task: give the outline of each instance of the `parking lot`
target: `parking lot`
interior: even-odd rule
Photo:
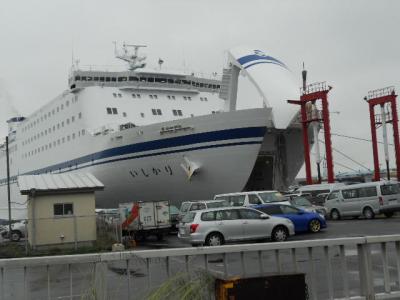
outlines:
[[[387,218],[379,216],[371,220],[361,219],[349,219],[333,221],[334,220],[327,220],[328,224],[327,228],[318,233],[310,233],[298,234],[289,238],[288,240],[298,240],[321,239],[327,239],[345,237],[357,237],[362,236],[398,234],[400,233],[400,215],[396,215],[391,218]],[[156,237],[148,237],[147,241],[137,242],[137,249],[147,249],[170,248],[178,248],[191,246],[180,241],[176,234],[171,234],[162,241],[157,241]]]
[[[400,230],[400,215],[389,219],[379,217],[372,220],[356,219],[333,221],[328,221],[328,227],[320,232],[313,234],[302,234],[291,237],[289,241],[301,240],[328,239],[343,237],[357,237],[364,236],[398,234]],[[80,299],[90,286],[93,272],[93,264],[82,264],[71,269],[71,275],[68,274],[68,266],[53,266],[49,269],[51,278],[51,289],[52,299],[65,297],[69,292],[68,279],[70,275],[73,280],[74,299]],[[139,299],[148,292],[147,284],[151,281],[153,288],[162,282],[165,278],[165,261],[161,259],[152,259],[153,274],[150,280],[146,271],[146,264],[142,262],[131,270],[133,295],[131,299]],[[27,274],[26,293],[28,299],[38,299],[45,298],[48,292],[47,290],[46,267],[38,267],[30,268]],[[105,272],[110,292],[116,297],[121,297],[126,294],[126,287],[122,284],[126,282],[125,272],[126,262],[108,264]],[[22,298],[24,294],[21,288],[24,284],[24,270],[20,268],[6,270],[4,281],[5,291],[4,289],[5,298]],[[358,295],[359,289],[357,259],[357,248],[346,248],[345,254],[349,270],[348,274],[350,295]],[[176,235],[170,234],[165,240],[160,242],[154,237],[149,237],[147,241],[139,243],[134,250],[180,248],[189,246],[180,241]],[[377,246],[372,249],[374,280],[375,288],[380,291],[383,287],[382,272],[378,264],[381,260]],[[324,252],[320,249],[314,253],[315,276],[321,280],[326,280]],[[230,274],[240,274],[240,258],[237,253],[227,256]],[[209,268],[217,272],[224,272],[224,260],[219,255],[209,258]],[[258,256],[250,253],[244,257],[243,263],[247,270],[257,270]],[[307,252],[299,251],[297,257],[297,262],[304,273],[311,267],[307,262]],[[393,248],[388,248],[390,277],[396,279],[396,271]],[[285,251],[281,255],[282,270],[290,271],[292,267],[290,257]],[[336,295],[342,295],[341,277],[335,273],[334,280],[334,287]],[[335,269],[340,263],[337,248],[331,250],[329,256]],[[200,258],[191,258],[191,269],[203,268],[205,262]],[[266,253],[263,256],[265,266],[274,266],[275,262],[274,255]],[[182,269],[185,261],[181,259],[173,259],[171,263],[171,268],[178,270]],[[327,299],[325,283],[320,284],[318,291],[318,299]],[[398,283],[394,283],[393,288],[398,288]],[[139,262],[134,260],[133,264]]]

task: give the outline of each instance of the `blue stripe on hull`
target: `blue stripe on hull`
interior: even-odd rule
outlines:
[[[139,155],[98,162],[98,160],[103,159],[146,151],[152,151],[176,147],[211,142],[223,141],[235,139],[252,138],[259,138],[264,136],[267,127],[248,127],[246,128],[239,128],[194,134],[157,140],[117,147],[97,152],[75,159],[43,168],[27,172],[19,175],[41,174],[48,172],[61,170],[66,168],[70,168],[74,170],[117,161],[128,160],[146,157],[177,153],[187,151],[201,150],[211,148],[252,144],[259,144],[262,142],[245,142],[227,143],[219,145],[200,146],[176,150],[166,151],[156,153]],[[4,184],[5,179],[2,178],[0,186]],[[85,166],[81,165],[90,162],[92,164]],[[16,178],[16,175],[11,178]],[[65,170],[66,172],[71,170]]]

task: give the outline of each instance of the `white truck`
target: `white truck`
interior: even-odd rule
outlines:
[[[135,239],[144,239],[150,235],[155,235],[158,240],[162,240],[164,236],[168,233],[171,227],[169,203],[168,201],[155,201],[151,202],[139,202],[123,203],[119,205],[119,209],[121,224],[122,236],[134,236]]]

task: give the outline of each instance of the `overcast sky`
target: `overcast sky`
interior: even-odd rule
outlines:
[[[393,85],[399,90],[400,55],[399,26],[400,1],[284,1],[183,0],[109,1],[77,1],[32,0],[28,1],[3,1],[0,13],[0,84],[1,124],[9,113],[8,102],[24,115],[28,115],[67,88],[67,79],[73,53],[82,65],[96,64],[101,65],[120,64],[114,59],[112,41],[139,43],[147,44],[148,64],[155,65],[159,57],[163,58],[165,68],[191,69],[205,73],[220,72],[226,61],[225,50],[238,45],[251,45],[270,53],[286,63],[300,80],[301,65],[304,60],[309,73],[309,82],[326,81],[335,88],[330,92],[330,109],[341,113],[331,115],[332,132],[370,139],[369,117],[367,104],[362,100],[369,90]],[[333,146],[368,167],[372,167],[371,143],[359,142],[333,137]],[[334,160],[355,169],[361,168],[334,152]],[[336,166],[336,170],[345,171],[343,167]]]

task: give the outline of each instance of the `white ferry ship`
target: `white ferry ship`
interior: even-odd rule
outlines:
[[[15,116],[8,121],[12,202],[24,203],[16,184],[18,175],[51,173],[78,172],[92,173],[106,186],[105,190],[97,194],[97,207],[116,207],[121,202],[165,199],[174,202],[185,200],[211,198],[214,194],[257,189],[277,189],[287,187],[297,174],[303,162],[300,127],[295,121],[298,108],[288,105],[285,100],[299,96],[288,93],[293,91],[293,85],[286,85],[291,74],[282,62],[257,50],[244,47],[228,51],[229,63],[220,79],[215,75],[210,78],[190,73],[145,69],[145,57],[138,54],[141,45],[124,45],[121,52],[115,56],[128,62],[128,70],[117,72],[84,70],[75,65],[71,70],[66,91],[27,117]],[[265,101],[263,108],[236,110],[238,79],[240,73],[247,75]],[[0,145],[0,207],[7,207],[7,189],[5,145]],[[283,98],[277,99],[274,91],[283,92]],[[0,210],[0,217],[5,216],[7,211]],[[21,217],[16,215],[19,210],[13,210],[14,217]]]

